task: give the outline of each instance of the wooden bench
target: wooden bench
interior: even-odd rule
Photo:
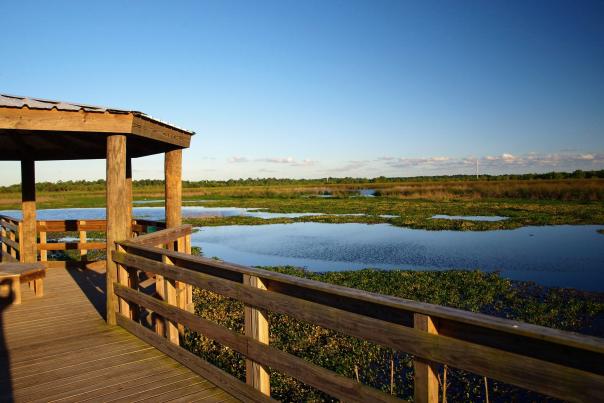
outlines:
[[[21,282],[33,282],[34,286],[34,292],[36,296],[43,296],[43,279],[46,275],[44,266],[39,263],[0,263],[0,283],[4,280],[8,280],[12,283],[10,285],[14,298],[13,303],[17,304],[21,304]]]

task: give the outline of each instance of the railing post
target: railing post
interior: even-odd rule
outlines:
[[[435,363],[416,357],[414,360],[414,402],[425,403],[438,403],[439,399],[439,386],[437,373],[438,367]],[[427,315],[414,313],[414,328],[432,334],[438,334],[437,325],[434,319]]]
[[[83,244],[87,243],[87,232],[80,229],[79,234],[79,241],[82,245]],[[85,249],[80,249],[80,261],[84,263],[87,262],[87,250]],[[77,223],[79,228],[87,223],[86,222],[86,221],[81,220]]]
[[[269,334],[268,313],[250,306],[245,306],[245,335],[265,344],[269,344]],[[253,387],[265,395],[270,396],[270,376],[267,368],[249,359],[246,359],[246,382]],[[243,274],[243,281],[244,285],[266,290],[266,286],[259,277]]]
[[[168,278],[164,278],[164,284],[165,290],[164,294],[165,298],[165,302],[173,306],[177,306],[177,288],[176,281]],[[179,346],[179,332],[177,324],[167,319],[165,319],[166,336],[169,341]],[[165,264],[173,264],[170,258],[164,255],[162,259]]]
[[[156,274],[155,279],[156,297],[161,300],[165,302],[165,291],[164,278],[162,275]],[[157,334],[163,337],[165,336],[165,322],[163,318],[156,314],[154,314],[155,330]]]
[[[6,230],[4,226],[0,224],[0,234],[3,239],[6,238],[7,234]],[[1,243],[1,247],[2,255],[7,254],[8,250],[8,249],[7,245],[3,242],[0,242]]]
[[[18,225],[19,243],[19,261],[22,263],[24,258],[22,250],[23,245],[22,228],[22,224],[20,221]],[[12,241],[16,241],[16,235],[14,231],[11,231],[9,237]],[[16,259],[17,257],[17,251],[14,247],[11,250],[11,256]]]
[[[139,285],[139,280],[137,274],[137,269],[131,268],[118,264],[117,266],[118,270],[118,281],[120,285],[123,285],[138,291]],[[120,298],[119,303],[120,312],[125,316],[135,321],[139,321],[139,309],[138,305]],[[122,246],[118,244],[116,248],[117,252],[126,252]]]
[[[193,293],[193,288],[191,284],[186,284],[186,288],[185,309],[190,312],[194,314]],[[191,234],[187,234],[185,237],[185,253],[191,255]]]
[[[42,244],[46,244],[47,242],[47,232],[45,231],[39,231],[39,243]],[[41,249],[39,253],[40,253],[40,261],[44,262],[48,260],[48,251],[45,249]],[[41,225],[39,226],[45,226],[47,222],[43,221],[40,221],[37,223]]]

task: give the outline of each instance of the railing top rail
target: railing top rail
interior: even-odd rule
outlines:
[[[363,310],[362,305],[371,305],[376,308],[401,311],[412,314],[417,313],[510,335],[533,339],[537,342],[547,342],[597,353],[604,354],[604,339],[545,327],[468,311],[364,291],[261,269],[244,266],[149,246],[162,236],[163,230],[127,241],[119,242],[128,252],[156,260],[162,255],[170,258],[176,266],[236,281],[236,275],[250,275],[258,277],[266,281],[270,289],[277,292],[285,292],[289,295],[325,304],[327,299],[332,301],[336,299],[353,310]],[[137,242],[145,237],[154,241]],[[178,227],[167,231],[178,231]],[[157,236],[155,239],[147,235]]]
[[[11,216],[5,215],[0,214],[0,219],[2,219],[10,222],[17,223],[21,222],[22,220],[16,218]]]
[[[180,226],[166,229],[150,233],[136,237],[124,242],[118,242],[118,244],[133,243],[131,244],[153,246],[174,241],[181,237],[192,233],[192,226],[189,224],[185,224]]]

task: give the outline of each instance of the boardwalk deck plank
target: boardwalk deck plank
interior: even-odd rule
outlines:
[[[236,401],[229,394],[121,328],[106,326],[104,319],[104,275],[92,271],[49,269],[45,281],[45,296],[36,298],[26,283],[22,285],[22,305],[3,305],[0,314],[0,365],[4,366],[9,377],[0,380],[0,400],[12,400],[16,402],[53,401],[104,401],[119,400],[140,401],[144,400],[163,401]]]

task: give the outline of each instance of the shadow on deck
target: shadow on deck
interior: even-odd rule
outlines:
[[[145,400],[162,401],[235,401],[233,397],[206,380],[121,328],[107,326],[104,320],[105,310],[105,273],[88,270],[48,269],[45,281],[45,296],[36,298],[26,284],[22,285],[23,301],[22,305],[10,305],[10,295],[0,300],[0,401],[112,401],[116,400],[139,401]]]

